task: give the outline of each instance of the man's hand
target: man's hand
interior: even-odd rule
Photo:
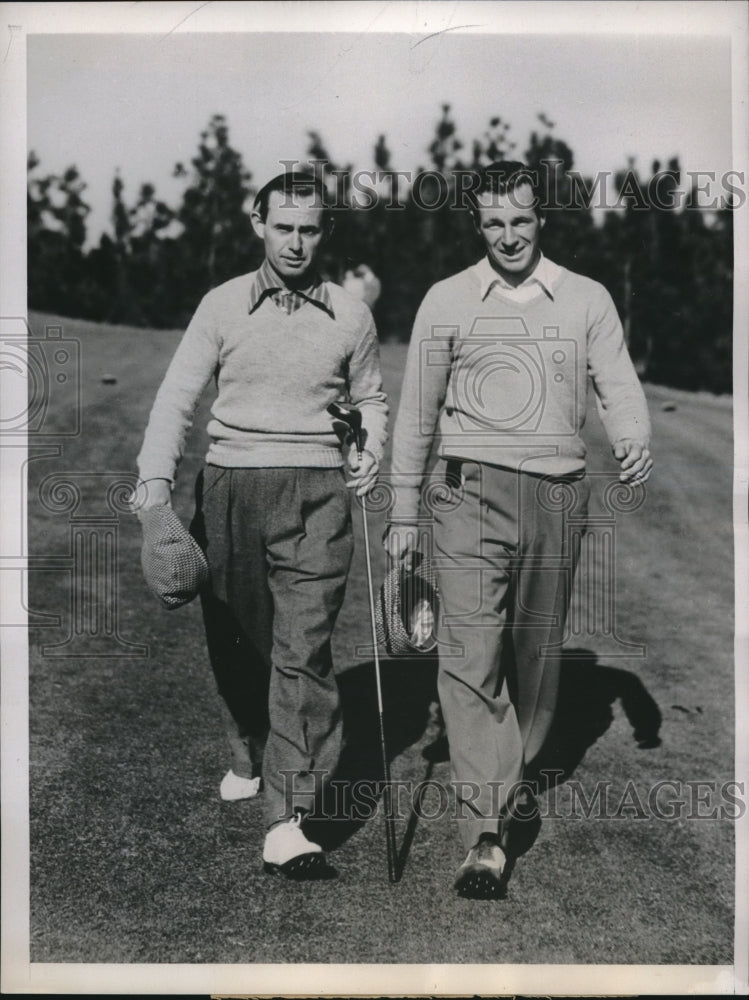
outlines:
[[[160,505],[171,506],[171,483],[165,479],[151,479],[139,484],[131,496],[130,505],[136,515],[153,506]]]
[[[391,524],[388,529],[383,541],[384,546],[388,554],[391,565],[402,563],[407,570],[412,569],[413,556],[418,547],[418,529],[416,525],[400,524]]]
[[[369,492],[375,484],[379,468],[379,462],[370,451],[364,449],[359,460],[356,449],[352,444],[347,462],[350,478],[345,484],[349,487],[356,487],[356,496],[362,496]]]
[[[613,446],[614,457],[620,462],[621,470],[619,478],[621,482],[632,484],[645,483],[649,477],[653,466],[653,461],[650,455],[650,451],[640,443],[630,439],[622,439]]]

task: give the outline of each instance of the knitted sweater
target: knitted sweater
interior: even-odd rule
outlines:
[[[201,301],[177,349],[155,399],[137,462],[141,479],[163,477],[173,481],[197,402],[211,378],[215,376],[218,392],[207,428],[211,441],[205,461],[224,467],[295,466],[334,468],[342,466],[340,442],[326,408],[333,401],[349,401],[361,409],[366,448],[381,459],[386,439],[387,406],[381,383],[378,342],[372,317],[367,307],[335,284],[327,283],[334,315],[310,301],[288,316],[267,295],[251,313],[247,306],[255,272],[230,280],[209,292]]]
[[[559,476],[580,473],[585,469],[585,447],[580,435],[586,416],[588,375],[596,393],[599,414],[612,444],[626,437],[647,445],[651,427],[644,394],[625,346],[620,322],[610,295],[601,284],[560,267],[552,296],[544,292],[525,302],[511,301],[495,291],[481,299],[479,275],[473,266],[431,287],[418,311],[409,348],[400,406],[394,432],[392,469],[396,500],[390,519],[413,522],[418,514],[419,492],[439,417],[442,457],[485,463],[526,472]]]

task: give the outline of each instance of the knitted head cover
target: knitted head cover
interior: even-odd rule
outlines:
[[[391,656],[400,656],[431,652],[436,648],[437,642],[435,631],[438,618],[438,590],[436,580],[429,560],[417,551],[414,555],[414,566],[409,572],[399,565],[391,568],[384,581],[375,604],[375,622],[377,638]]]
[[[146,582],[152,591],[168,609],[178,608],[194,599],[201,588],[209,579],[209,569],[204,553],[171,507],[166,505],[155,505],[138,513],[143,530],[143,542],[141,554],[141,564]]]

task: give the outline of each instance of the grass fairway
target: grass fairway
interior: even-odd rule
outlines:
[[[401,882],[388,885],[382,815],[349,830],[331,857],[341,876],[333,882],[292,886],[261,874],[262,814],[255,803],[221,803],[217,788],[228,763],[197,603],[166,613],[146,591],[139,565],[140,529],[133,516],[112,514],[105,501],[108,484],[133,470],[151,402],[180,335],[62,320],[64,335],[81,341],[81,435],[39,441],[60,453],[30,455],[28,507],[31,554],[41,560],[28,585],[33,626],[30,670],[31,958],[33,962],[138,963],[540,963],[731,964],[733,957],[733,822],[720,816],[720,785],[733,777],[733,661],[732,434],[730,401],[649,387],[657,470],[643,507],[615,518],[616,635],[593,628],[572,638],[573,655],[564,662],[559,715],[547,765],[564,773],[541,801],[547,815],[535,846],[518,860],[503,902],[460,901],[450,889],[454,870],[462,858],[454,820],[405,813],[397,826],[404,864]],[[360,519],[356,515],[357,553],[333,649],[347,711],[350,762],[363,775],[376,775],[378,748]],[[447,761],[428,762],[421,753],[436,735],[428,716],[435,683],[434,663],[384,663],[385,701],[394,779],[449,781]],[[94,562],[74,581],[71,569],[75,534],[86,517],[85,531],[110,531],[116,554],[116,637],[102,617],[96,636],[76,647],[69,642],[85,589],[98,586]],[[174,506],[188,519],[193,481],[206,449],[204,400],[181,468]],[[592,513],[604,515],[603,493],[616,471],[594,412],[586,430],[595,482]],[[405,357],[404,346],[383,345],[383,368],[394,411]],[[590,799],[598,782],[607,782],[608,816],[582,815],[576,787]],[[669,781],[658,802],[683,801],[672,819],[656,817],[647,796],[658,781]],[[52,488],[55,474],[77,482],[82,494],[75,511]],[[381,515],[371,521],[376,578],[385,574]],[[53,399],[45,430],[66,429],[70,403]],[[434,786],[425,793],[423,813],[440,811]],[[35,316],[31,325],[39,335],[52,318]],[[593,531],[602,536],[612,525],[600,520]],[[710,782],[700,790],[683,782]]]

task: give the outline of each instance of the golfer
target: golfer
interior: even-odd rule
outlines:
[[[225,707],[232,764],[219,789],[223,799],[252,798],[263,788],[267,831],[263,850],[264,870],[299,880],[329,873],[321,846],[307,839],[303,822],[321,788],[313,773],[330,775],[336,768],[341,746],[341,703],[331,660],[331,636],[342,602],[352,554],[352,537],[349,486],[362,496],[375,482],[386,438],[387,407],[381,381],[377,336],[370,311],[360,300],[318,276],[317,265],[332,223],[322,183],[312,175],[288,171],[267,183],[255,198],[251,224],[266,248],[261,268],[214,288],[201,301],[170,364],[154,403],[138,460],[143,506],[168,503],[196,403],[212,377],[218,389],[208,428],[210,446],[196,486],[196,513],[191,529],[206,552],[211,578],[201,597],[209,656]],[[360,461],[326,409],[334,402],[350,402],[361,411],[365,447]],[[351,477],[346,481],[344,457]]]
[[[392,560],[408,559],[416,544],[421,487],[435,431],[440,433],[442,496],[433,511],[433,547],[441,599],[442,621],[438,689],[449,742],[460,833],[466,855],[454,879],[459,895],[480,898],[499,897],[507,862],[508,830],[520,813],[517,795],[527,766],[540,749],[552,719],[557,694],[560,648],[578,550],[566,536],[564,507],[574,506],[576,518],[586,516],[589,487],[585,477],[585,449],[580,433],[585,419],[587,382],[590,377],[623,484],[645,483],[651,471],[649,418],[645,398],[624,343],[621,325],[609,293],[599,284],[543,257],[540,246],[545,220],[530,171],[520,162],[498,162],[482,171],[468,203],[486,254],[478,263],[430,288],[418,312],[412,334],[394,437],[393,469],[396,498],[385,543]]]

